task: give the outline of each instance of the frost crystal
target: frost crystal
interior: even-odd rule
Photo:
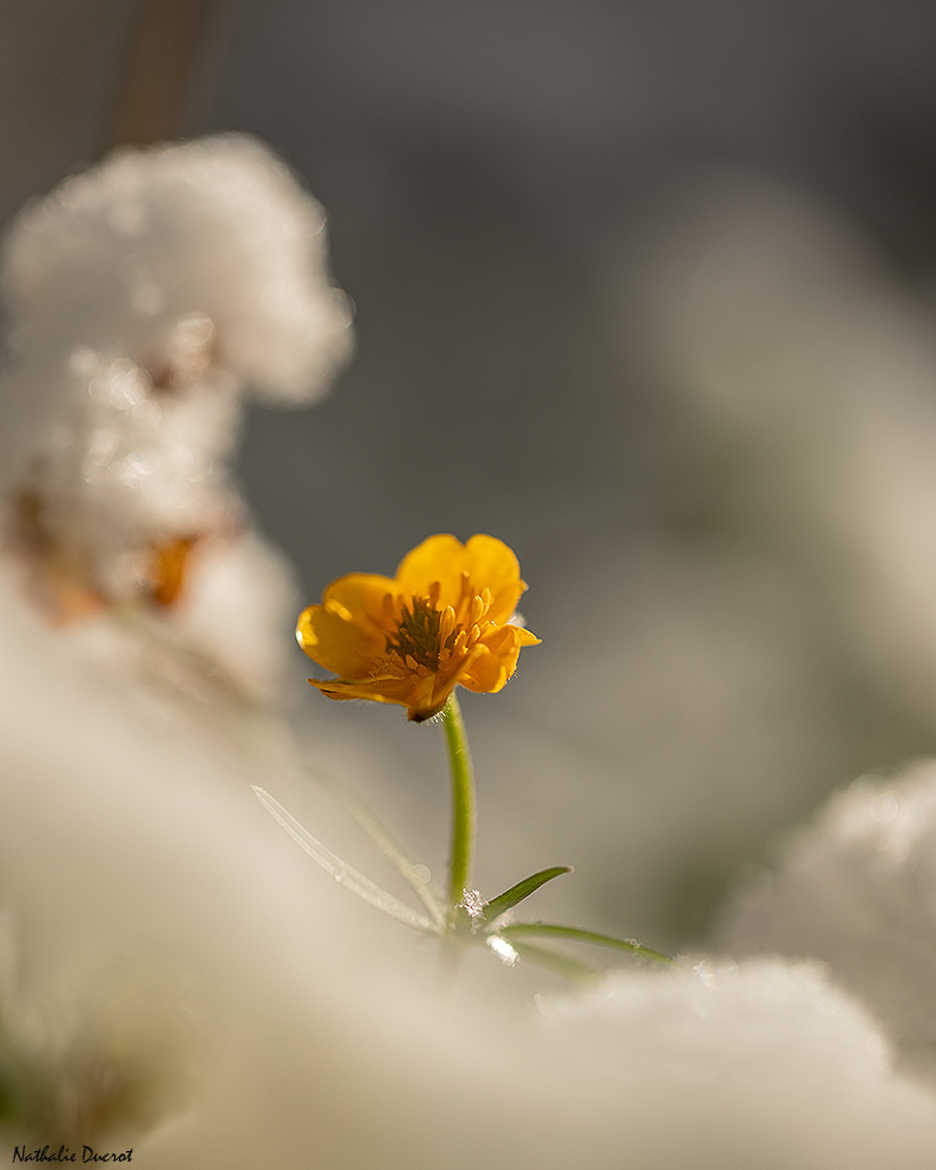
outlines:
[[[473,922],[481,920],[484,914],[484,909],[487,904],[477,889],[464,889],[463,894],[462,905]]]

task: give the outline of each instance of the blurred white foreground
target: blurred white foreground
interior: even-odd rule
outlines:
[[[80,1141],[108,1150],[132,1145],[141,1166],[237,1167],[305,1159],[323,1166],[594,1166],[734,1165],[826,1167],[927,1167],[936,1137],[936,1103],[930,1093],[893,1073],[890,1048],[877,1023],[815,968],[780,962],[624,970],[582,997],[533,972],[505,968],[485,954],[468,953],[452,984],[444,980],[436,951],[326,880],[263,813],[247,787],[266,771],[225,757],[195,733],[156,734],[135,703],[90,679],[66,648],[7,597],[0,612],[6,654],[0,696],[15,717],[3,748],[8,790],[0,873],[10,931],[2,1004],[12,1074],[28,1067],[38,1084],[56,1086],[55,1100],[44,1099],[32,1132],[24,1122],[5,1127],[8,1142]]]

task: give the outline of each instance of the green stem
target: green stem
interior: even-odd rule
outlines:
[[[455,909],[463,902],[464,891],[469,886],[475,827],[475,809],[473,769],[459,703],[453,691],[443,710],[443,722],[450,763],[452,782],[452,824],[449,887],[449,919],[453,921]]]

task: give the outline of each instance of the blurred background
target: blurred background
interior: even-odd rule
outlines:
[[[325,402],[306,412],[251,406],[238,471],[258,525],[293,560],[307,601],[349,570],[391,572],[403,553],[431,532],[494,533],[516,549],[530,590],[521,609],[544,646],[525,652],[516,678],[500,698],[465,697],[480,783],[479,881],[488,895],[544,864],[574,862],[577,878],[552,892],[549,915],[681,948],[704,941],[728,889],[769,856],[771,842],[854,775],[891,768],[936,746],[936,363],[932,274],[936,271],[936,94],[930,71],[936,17],[916,3],[599,2],[478,3],[123,0],[35,0],[0,10],[1,217],[115,146],[239,129],[264,139],[327,208],[332,274],[353,300],[356,353]],[[406,725],[396,710],[326,703],[304,686],[308,663],[294,653],[293,717],[321,769],[348,776],[440,868],[448,798],[439,736]]]

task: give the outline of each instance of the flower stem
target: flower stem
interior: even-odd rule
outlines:
[[[449,921],[453,920],[455,910],[461,903],[469,883],[475,830],[475,809],[473,769],[459,703],[453,691],[443,710],[443,721],[452,777],[452,826],[448,896],[449,902]]]

